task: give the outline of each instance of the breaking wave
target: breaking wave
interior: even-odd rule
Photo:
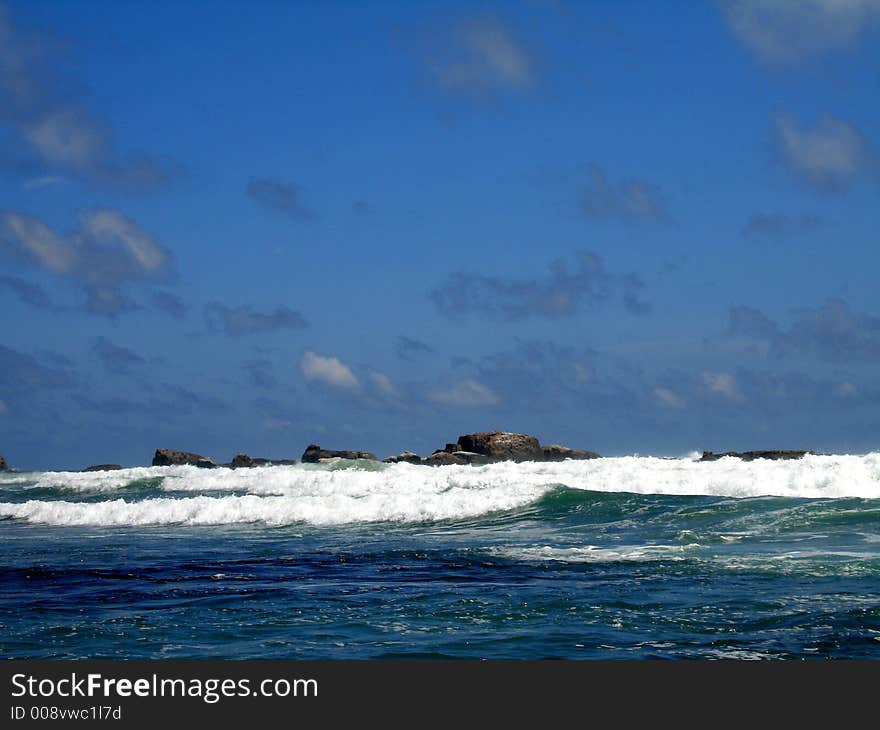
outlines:
[[[801,460],[744,462],[731,456],[714,462],[700,462],[693,458],[623,457],[553,463],[502,463],[478,467],[458,466],[429,467],[406,464],[383,465],[361,462],[341,462],[331,465],[268,466],[250,469],[200,469],[193,467],[143,467],[104,472],[48,472],[0,475],[0,517],[53,525],[210,525],[257,523],[273,526],[300,523],[323,525],[371,522],[414,522],[466,519],[526,507],[559,490],[681,496],[880,499],[880,452],[863,455],[806,456]]]

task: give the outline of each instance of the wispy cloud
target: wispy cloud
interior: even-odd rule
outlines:
[[[723,14],[732,31],[764,62],[776,65],[790,65],[820,57],[827,53],[841,51],[853,45],[863,33],[880,21],[880,0],[726,0],[721,3]]]
[[[156,290],[151,294],[150,301],[154,308],[176,319],[181,319],[185,317],[189,308],[180,297],[169,292],[161,290]]]
[[[209,330],[231,336],[249,335],[282,329],[302,329],[308,326],[306,321],[300,313],[280,304],[273,312],[267,313],[259,312],[247,306],[231,307],[218,302],[213,302],[205,307],[205,320]]]
[[[145,359],[127,347],[117,345],[105,337],[100,337],[95,340],[91,350],[99,359],[107,371],[119,374],[129,373],[133,368],[145,364]]]
[[[437,388],[428,392],[428,399],[438,404],[457,407],[481,407],[494,406],[500,404],[500,398],[486,385],[471,379],[466,379],[446,387]]]
[[[60,235],[38,218],[14,212],[0,212],[0,250],[24,259],[42,269],[77,281],[87,294],[87,307],[91,312],[113,316],[135,306],[118,287],[126,281],[161,278],[171,271],[171,253],[133,220],[114,209],[98,209],[80,214],[78,228],[73,234]]]
[[[818,216],[809,215],[792,216],[780,213],[756,213],[750,217],[741,230],[742,235],[748,238],[760,238],[771,239],[791,237],[800,234],[811,232],[822,226],[822,221]]]
[[[41,286],[17,277],[0,275],[0,289],[5,289],[12,292],[21,302],[37,308],[53,311],[60,311],[61,307],[57,306]]]
[[[670,217],[657,187],[647,182],[635,179],[624,180],[615,186],[601,167],[591,163],[587,168],[590,183],[583,197],[583,210],[588,217],[599,219],[614,219],[634,221],[665,221]]]
[[[30,179],[51,180],[60,172],[86,180],[91,184],[116,190],[138,192],[155,190],[166,186],[179,174],[179,166],[160,161],[141,152],[122,154],[115,145],[109,121],[95,117],[75,96],[62,90],[70,86],[62,80],[58,55],[61,44],[45,34],[20,32],[14,27],[5,4],[0,4],[0,123],[12,129],[17,135],[30,158],[19,161],[18,167],[42,173]]]
[[[421,355],[434,353],[434,349],[422,341],[402,335],[396,339],[396,352],[399,359],[410,361]]]
[[[831,299],[819,307],[794,309],[792,323],[787,327],[770,318],[760,310],[744,306],[738,306],[731,309],[729,315],[729,330],[732,334],[751,338],[766,345],[769,357],[784,358],[796,356],[814,356],[823,360],[838,362],[871,362],[880,360],[880,318],[866,313],[853,312],[847,303],[839,299]]]
[[[270,361],[262,359],[245,362],[242,366],[248,377],[251,384],[257,387],[267,390],[271,390],[276,389],[279,383],[274,374],[274,368]]]
[[[779,113],[775,118],[778,145],[783,162],[790,172],[817,189],[829,191],[845,190],[861,175],[874,165],[872,150],[866,139],[856,127],[838,118],[827,116],[821,119],[813,127],[802,127],[789,115]]]
[[[426,58],[431,79],[441,88],[451,92],[473,97],[480,97],[500,91],[526,91],[534,87],[538,81],[536,57],[506,22],[496,15],[483,15],[462,20],[434,39]]]
[[[302,194],[300,188],[294,184],[268,179],[252,180],[247,186],[245,191],[248,197],[265,209],[284,214],[294,219],[304,221],[311,220],[316,217],[315,213],[302,203]]]
[[[506,278],[462,272],[452,273],[444,284],[430,292],[429,296],[441,314],[453,318],[474,314],[505,320],[517,320],[533,317],[556,318],[571,316],[584,304],[595,307],[614,301],[621,303],[632,314],[644,314],[651,310],[650,304],[642,299],[643,281],[634,273],[616,274],[607,271],[601,258],[594,254],[584,253],[576,257],[573,270],[562,260],[553,261],[546,275],[529,279]]]

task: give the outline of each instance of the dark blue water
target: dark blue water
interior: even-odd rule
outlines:
[[[68,526],[0,517],[0,655],[7,658],[533,658],[880,658],[880,499],[682,496],[592,492],[559,487],[520,507],[463,519],[314,526],[294,524]],[[6,486],[6,502],[54,498],[46,492],[18,492]],[[77,500],[101,502],[107,495],[83,494]]]

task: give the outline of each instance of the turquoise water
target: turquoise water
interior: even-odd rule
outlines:
[[[498,465],[491,467],[381,467],[350,462],[331,466],[202,472],[184,467],[84,475],[49,473],[0,476],[0,655],[6,658],[705,658],[880,658],[880,486],[877,454],[857,457],[816,457],[803,464],[698,463],[691,460],[612,459],[559,465]]]

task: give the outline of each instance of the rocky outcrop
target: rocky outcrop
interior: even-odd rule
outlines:
[[[0,472],[8,470],[8,466],[6,461],[4,457],[0,454]]]
[[[704,451],[700,461],[714,461],[726,457],[733,457],[748,461],[759,459],[778,460],[783,460],[798,459],[808,454],[813,454],[816,452],[804,450],[768,450],[766,451],[756,451],[734,452],[715,453],[710,451]]]
[[[254,466],[254,459],[247,454],[243,453],[238,453],[232,460],[229,466],[234,469],[241,468],[248,468]]]
[[[466,463],[457,456],[452,453],[442,450],[438,450],[423,459],[421,463],[431,466],[456,465],[461,465]]]
[[[123,469],[122,465],[115,464],[99,464],[95,465],[89,466],[82,470],[84,472],[113,471]]]
[[[177,451],[161,448],[156,450],[155,454],[152,461],[152,466],[191,465],[203,468],[215,468],[219,465],[211,459],[195,453]]]
[[[487,457],[489,462],[506,461],[544,461],[544,452],[537,438],[524,434],[500,431],[491,431],[463,435],[459,437],[456,450],[474,453]]]
[[[386,457],[382,461],[389,464],[402,462],[435,466],[442,465],[481,465],[505,461],[526,462],[562,461],[566,459],[591,459],[600,458],[599,453],[557,445],[542,446],[536,437],[520,433],[494,430],[461,435],[455,443],[447,443],[443,449],[438,449],[424,459],[410,450]],[[302,457],[302,462],[313,463],[339,458],[346,459],[376,459],[372,453],[359,451],[335,451],[323,449],[312,443],[306,449]]]
[[[238,453],[228,465],[231,469],[258,467],[263,466],[288,465],[294,465],[298,463],[295,459],[270,459],[258,457],[252,457],[244,453]]]
[[[344,450],[340,451],[323,449],[315,444],[310,444],[306,449],[302,456],[302,462],[307,463],[318,463],[323,460],[334,459],[356,459],[377,460],[377,458],[373,453],[364,451],[348,451]]]
[[[397,455],[388,456],[382,460],[385,463],[398,463],[402,462],[407,463],[418,464],[422,462],[422,457],[415,453],[410,451],[404,451]]]
[[[555,445],[546,445],[542,447],[544,457],[544,461],[563,461],[567,459],[581,460],[601,458],[601,455],[595,452],[567,447],[553,444]]]

